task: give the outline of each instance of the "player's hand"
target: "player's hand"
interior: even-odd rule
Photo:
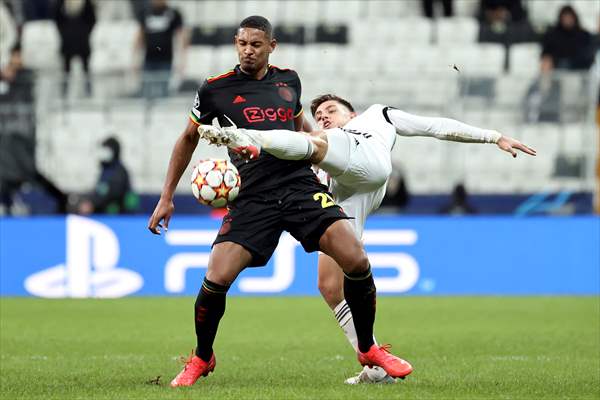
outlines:
[[[530,155],[535,156],[537,154],[535,150],[523,144],[517,140],[507,136],[503,136],[498,140],[497,145],[500,149],[509,153],[514,157],[517,157],[517,150]]]
[[[159,235],[161,234],[161,228],[167,231],[168,229],[168,225],[174,210],[174,205],[172,200],[167,200],[161,197],[161,198],[156,206],[152,215],[149,220],[148,225],[148,229],[153,233]]]

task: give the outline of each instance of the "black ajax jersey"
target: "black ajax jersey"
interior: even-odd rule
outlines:
[[[240,128],[260,130],[285,129],[294,131],[294,118],[302,113],[301,97],[301,85],[297,72],[287,69],[282,69],[269,65],[267,74],[261,79],[257,80],[242,72],[238,65],[232,70],[221,75],[206,79],[197,92],[190,116],[196,124],[211,124],[214,118],[217,118],[221,126],[230,125],[223,115],[228,117]],[[265,152],[261,153],[258,159],[246,161],[233,152],[229,151],[230,158],[239,170],[242,183],[240,197],[245,195],[275,188],[292,181],[304,178],[314,178],[309,161],[297,161],[281,160]]]

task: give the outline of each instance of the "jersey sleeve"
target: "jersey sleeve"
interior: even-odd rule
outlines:
[[[295,85],[295,89],[297,93],[297,99],[294,110],[294,118],[296,118],[302,114],[303,110],[301,99],[302,89],[300,79],[296,74]]]
[[[190,112],[189,117],[191,121],[198,125],[205,124],[210,124],[215,114],[215,110],[211,103],[208,89],[206,87],[207,83],[206,80],[196,93],[193,105]]]
[[[492,130],[475,127],[453,119],[432,117],[424,117],[410,114],[392,107],[384,107],[382,110],[383,115],[387,122],[393,125],[398,135],[405,136],[427,136],[436,138],[442,140],[461,142],[482,143],[497,143],[501,136],[499,132]]]

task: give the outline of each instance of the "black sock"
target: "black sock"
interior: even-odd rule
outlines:
[[[194,310],[195,328],[197,339],[196,355],[206,362],[209,361],[213,353],[213,344],[221,317],[225,314],[226,296],[229,286],[225,286],[214,283],[205,278],[196,300]]]
[[[367,352],[374,343],[373,338],[373,327],[375,319],[376,299],[376,290],[370,266],[367,271],[356,274],[344,274],[344,296],[352,314],[357,335],[358,341],[358,347],[361,352]]]

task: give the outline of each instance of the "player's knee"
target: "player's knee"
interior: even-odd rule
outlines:
[[[310,158],[310,162],[313,164],[319,164],[324,158],[327,152],[328,147],[328,143],[324,140],[318,137],[311,137],[311,141],[313,146],[313,152]]]
[[[364,249],[361,247],[355,251],[348,254],[347,260],[342,267],[345,273],[360,273],[366,271],[369,267],[369,262],[368,257]]]
[[[332,308],[338,305],[343,299],[343,286],[336,279],[326,278],[319,277],[318,282],[318,288],[322,296],[327,304]]]

